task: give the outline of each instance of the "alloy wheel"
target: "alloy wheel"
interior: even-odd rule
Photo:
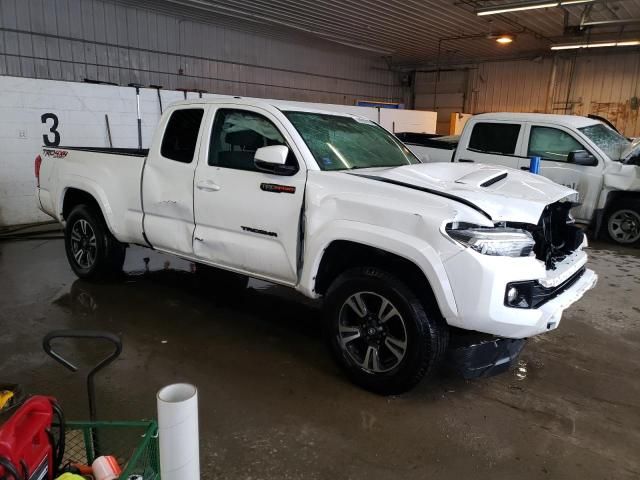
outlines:
[[[71,230],[71,236],[70,241],[72,254],[77,265],[85,269],[91,268],[95,262],[97,255],[97,242],[95,233],[89,222],[83,219],[79,219],[74,224]]]
[[[385,297],[376,293],[368,291],[352,294],[343,304],[340,310],[338,322],[338,339],[341,347],[357,365],[368,372],[377,374],[391,371],[401,363],[407,353],[407,331],[404,319],[395,306]]]

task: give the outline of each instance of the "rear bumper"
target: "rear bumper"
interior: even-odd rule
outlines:
[[[472,336],[463,334],[450,348],[447,354],[447,367],[456,374],[468,379],[493,376],[508,371],[517,361],[527,339],[515,339],[492,337],[482,335]]]

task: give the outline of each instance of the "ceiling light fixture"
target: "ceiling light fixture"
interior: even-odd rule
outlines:
[[[587,48],[615,47],[636,46],[640,46],[640,40],[631,40],[629,41],[611,42],[589,43],[576,44],[554,45],[551,46],[551,50],[565,50]]]
[[[566,0],[564,1],[526,1],[516,2],[500,5],[495,5],[478,9],[476,11],[477,16],[482,16],[512,12],[531,10],[545,8],[549,8],[579,4],[589,3],[593,3],[597,0]]]
[[[507,45],[513,42],[514,41],[514,37],[512,35],[508,35],[504,34],[506,35],[501,35],[496,38],[495,41],[501,45]]]

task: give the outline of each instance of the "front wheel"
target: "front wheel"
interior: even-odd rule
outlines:
[[[126,252],[126,246],[115,239],[109,230],[100,212],[86,205],[79,205],[74,208],[66,219],[65,234],[65,248],[69,264],[78,277],[89,280],[101,280],[112,278],[122,271]]]
[[[640,243],[640,201],[636,200],[630,200],[622,204],[615,205],[609,212],[607,216],[607,232],[611,240],[622,245],[635,245]]]
[[[441,363],[448,341],[448,328],[439,315],[427,312],[429,306],[423,304],[411,289],[397,277],[375,267],[365,267],[347,270],[334,281],[326,295],[325,310],[329,342],[335,358],[353,382],[368,390],[382,394],[399,394],[411,389],[424,377],[433,373]]]

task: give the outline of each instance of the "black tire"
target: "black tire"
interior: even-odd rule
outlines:
[[[126,251],[126,245],[118,242],[109,230],[101,213],[94,208],[85,204],[74,207],[66,220],[65,233],[65,250],[70,265],[75,274],[80,278],[92,281],[99,281],[112,279],[122,272]],[[78,258],[79,250],[87,251]]]
[[[605,221],[604,228],[610,241],[620,245],[631,246],[640,245],[640,200],[636,199],[630,199],[617,203],[608,209]]]
[[[212,295],[217,301],[234,301],[240,298],[244,294],[250,278],[245,275],[240,274],[203,264],[196,264],[196,271],[198,286],[202,291]]]
[[[385,395],[405,393],[437,370],[444,356],[447,347],[449,335],[448,327],[434,305],[430,305],[426,299],[422,301],[407,285],[395,276],[376,267],[359,267],[345,271],[332,283],[325,297],[325,309],[327,336],[333,355],[352,382],[370,391]],[[368,314],[363,317],[350,305],[357,303],[358,294],[365,304]],[[402,349],[403,340],[405,345],[402,359],[397,355]],[[375,315],[375,309],[380,310],[375,322]],[[358,336],[351,340],[350,332]],[[350,321],[361,324],[353,327]],[[385,321],[379,317],[390,317]],[[388,303],[382,308],[385,299]]]

